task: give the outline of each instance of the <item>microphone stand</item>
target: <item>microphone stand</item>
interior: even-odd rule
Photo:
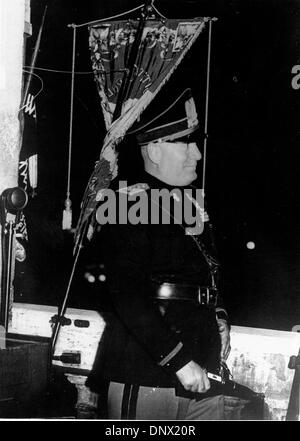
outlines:
[[[10,305],[12,282],[13,268],[14,264],[13,260],[14,252],[13,246],[15,234],[15,229],[21,212],[26,205],[28,200],[27,193],[22,189],[16,186],[15,188],[7,189],[1,194],[1,211],[2,217],[1,221],[2,225],[2,232],[1,236],[2,248],[2,260],[3,258],[2,267],[3,269],[1,283],[0,323],[4,328],[6,334],[8,332]]]
[[[2,298],[3,303],[1,306],[0,322],[4,327],[6,332],[8,331],[9,313],[9,307],[11,290],[12,272],[13,264],[12,260],[13,252],[13,246],[14,230],[16,225],[15,220],[16,216],[9,213],[7,222],[8,226],[8,235],[7,258],[5,264],[2,266],[6,268],[3,275],[3,282],[4,292]]]

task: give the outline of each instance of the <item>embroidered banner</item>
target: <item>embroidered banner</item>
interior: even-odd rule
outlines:
[[[136,39],[138,32],[139,20],[117,21],[97,24],[90,27],[89,45],[90,45],[92,65],[99,94],[105,122],[108,132],[105,138],[99,159],[91,176],[83,198],[80,215],[75,236],[75,244],[77,244],[84,226],[94,211],[99,197],[98,192],[108,187],[111,181],[117,174],[117,156],[115,150],[116,145],[120,142],[128,130],[168,80],[204,27],[209,18],[199,18],[183,20],[178,19],[154,20],[146,20],[136,54],[134,52],[137,46]],[[93,235],[93,223],[89,224],[88,238]]]

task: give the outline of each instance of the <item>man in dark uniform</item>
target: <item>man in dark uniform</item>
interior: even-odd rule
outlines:
[[[184,93],[181,108],[185,111],[182,117],[162,125],[155,120],[156,126],[138,133],[137,137],[144,163],[142,179],[135,185],[124,188],[115,186],[114,194],[118,196],[127,194],[128,213],[133,206],[132,196],[139,194],[147,202],[148,214],[147,221],[136,223],[128,216],[127,223],[118,221],[102,226],[99,245],[104,250],[108,285],[112,308],[93,368],[87,382],[91,390],[100,392],[102,383],[109,382],[108,399],[108,417],[114,419],[229,419],[227,400],[208,378],[208,372],[218,373],[221,361],[226,359],[230,350],[229,326],[226,312],[216,286],[218,265],[212,251],[211,232],[208,217],[195,194],[196,189],[190,184],[197,178],[196,166],[202,155],[192,137],[199,127],[194,102],[188,91],[188,97]],[[198,214],[197,221],[201,229],[194,233],[185,216],[178,221],[179,210],[175,209],[176,201],[184,202],[188,198]],[[153,190],[163,190],[169,194],[171,203],[167,207],[163,198],[159,201],[160,222],[151,222],[151,212],[158,207],[153,202]],[[104,224],[100,209],[96,216],[99,223]],[[162,221],[163,215],[169,215],[168,221]]]

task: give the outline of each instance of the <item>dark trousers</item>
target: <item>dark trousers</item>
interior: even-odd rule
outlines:
[[[162,388],[148,387],[111,382],[109,386],[108,395],[108,419],[115,419],[148,420],[231,420],[237,420],[241,419],[241,412],[247,402],[238,398],[219,395],[203,399],[198,401],[193,399],[184,398],[176,396],[174,388]]]

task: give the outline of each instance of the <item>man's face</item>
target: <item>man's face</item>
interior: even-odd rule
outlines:
[[[188,185],[194,181],[197,177],[196,171],[197,161],[201,159],[201,154],[195,142],[191,143],[179,142],[162,142],[160,145],[161,155],[159,163],[159,171],[161,176],[161,180],[171,185],[176,185],[181,186]]]

